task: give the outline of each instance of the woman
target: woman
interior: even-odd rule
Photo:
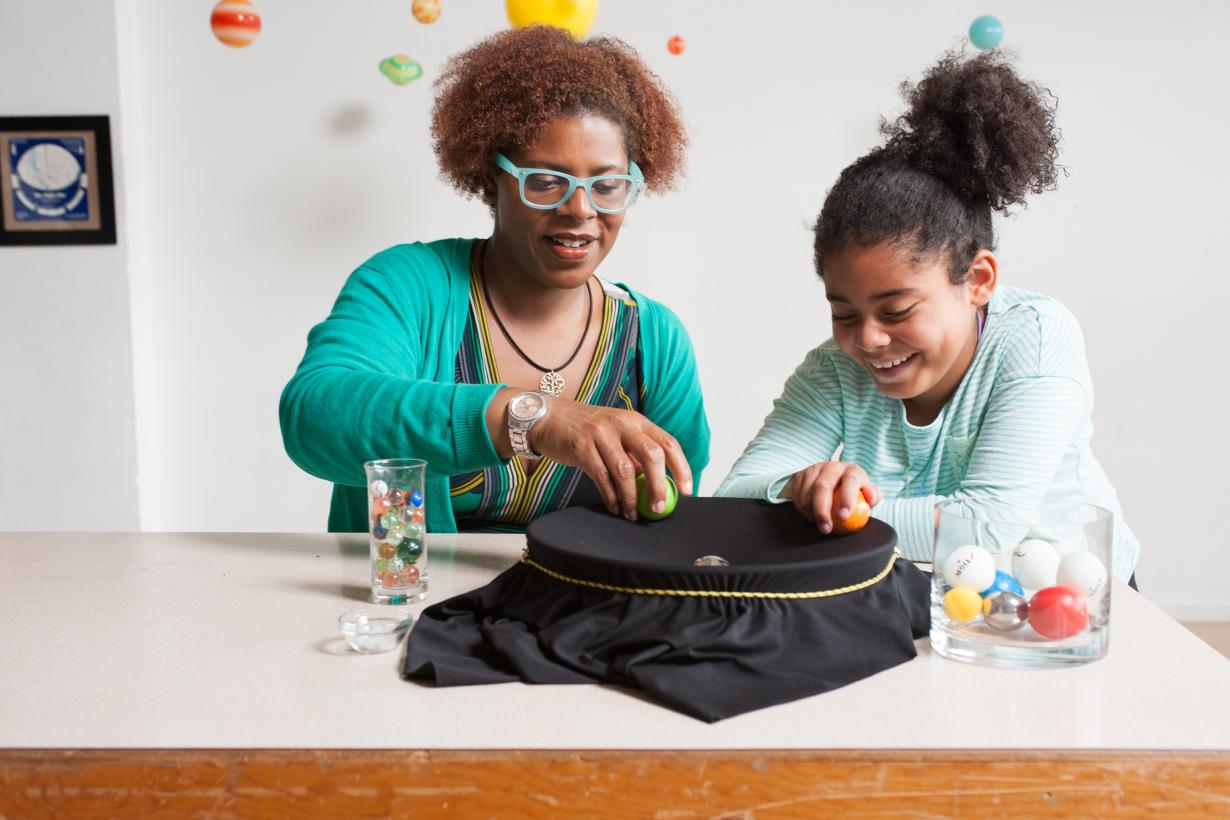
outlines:
[[[522,529],[533,517],[573,504],[601,501],[613,513],[636,519],[636,475],[644,472],[650,507],[660,512],[666,500],[666,469],[688,495],[707,461],[709,437],[691,343],[674,313],[630,289],[596,276],[641,188],[668,189],[679,174],[686,139],[671,97],[630,47],[610,37],[578,42],[560,28],[533,27],[494,35],[451,60],[439,81],[433,116],[434,145],[443,174],[462,195],[482,197],[494,215],[492,234],[483,240],[453,239],[393,247],[371,258],[349,277],[328,318],[310,331],[307,352],[280,399],[281,428],[287,453],[304,470],[335,483],[329,531],[365,531],[368,527],[363,461],[383,457],[420,457],[428,462],[427,525],[430,531]]]

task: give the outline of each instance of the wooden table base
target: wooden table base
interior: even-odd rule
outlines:
[[[195,816],[312,817],[457,814],[469,816],[576,817],[812,817],[842,813],[932,815],[1099,816],[1138,812],[1230,817],[1230,754],[1193,752],[905,751],[542,751],[214,750],[0,750],[0,818],[34,817]]]

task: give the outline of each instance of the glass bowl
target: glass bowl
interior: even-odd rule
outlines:
[[[395,607],[383,606],[377,609],[359,609],[345,613],[338,618],[338,626],[342,635],[352,650],[361,653],[380,653],[394,650],[409,630],[412,623],[412,616],[409,611]]]

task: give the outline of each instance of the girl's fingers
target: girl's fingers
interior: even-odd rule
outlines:
[[[841,479],[837,494],[838,508],[837,516],[841,519],[845,519],[852,513],[859,499],[863,487],[868,485],[866,477],[860,468],[847,469]]]
[[[833,523],[831,513],[832,509],[833,495],[846,466],[838,462],[830,462],[823,465],[813,493],[813,500],[817,524],[821,532],[826,533],[831,532]]]

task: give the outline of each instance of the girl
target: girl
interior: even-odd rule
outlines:
[[[860,491],[875,508],[875,516],[896,528],[906,557],[930,561],[934,506],[940,501],[959,498],[973,508],[1027,516],[1053,501],[1087,501],[1114,513],[1114,575],[1130,578],[1140,547],[1124,520],[1114,489],[1090,450],[1093,393],[1080,329],[1073,315],[1051,298],[1000,285],[991,216],[1055,185],[1058,134],[1046,91],[1021,79],[999,53],[987,51],[971,58],[950,52],[914,87],[906,87],[907,113],[881,128],[888,141],[845,169],[827,196],[815,229],[815,262],[832,311],[832,339],[810,352],[788,381],[761,429],[736,462],[717,494],[790,501],[825,534],[833,529],[833,506],[841,519],[850,514]]]

